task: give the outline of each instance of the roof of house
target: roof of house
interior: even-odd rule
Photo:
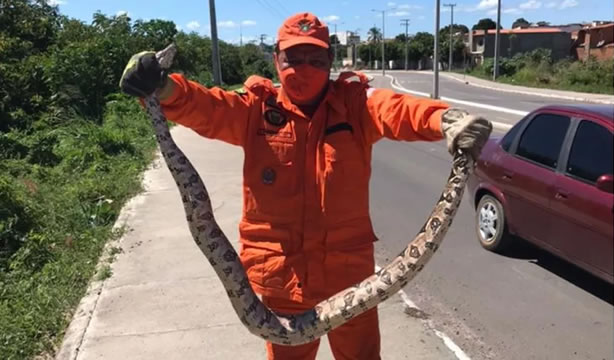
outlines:
[[[560,33],[565,32],[558,28],[544,27],[539,28],[526,28],[504,29],[500,29],[500,34],[523,34],[544,33]],[[483,30],[473,30],[473,36],[483,36],[486,32]],[[489,29],[487,34],[496,34],[496,29]]]
[[[580,31],[588,31],[599,30],[609,28],[614,28],[614,23],[609,23],[611,24],[597,25],[598,26],[585,27],[579,30]]]

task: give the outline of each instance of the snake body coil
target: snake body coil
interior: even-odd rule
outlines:
[[[310,342],[384,301],[406,285],[425,265],[439,246],[450,226],[461,201],[469,174],[473,164],[471,158],[459,152],[454,157],[451,171],[443,191],[432,212],[419,232],[403,251],[389,264],[371,276],[319,303],[312,309],[297,315],[285,315],[274,313],[261,302],[251,287],[246,273],[235,250],[222,231],[214,218],[209,195],[203,182],[194,167],[172,139],[167,122],[156,97],[152,95],[145,99],[145,106],[151,118],[162,155],[179,189],[190,230],[195,242],[211,264],[226,290],[227,295],[237,315],[250,332],[272,343],[287,345],[297,345]],[[176,48],[172,45],[157,54],[162,68],[169,68]]]

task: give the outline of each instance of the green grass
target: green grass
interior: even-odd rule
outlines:
[[[500,76],[497,81],[503,83],[532,87],[614,95],[614,86],[612,82],[614,75],[614,60],[601,61],[591,60],[585,62],[564,60],[553,64],[546,61],[533,62],[524,58],[517,59],[503,59],[500,69]],[[492,59],[486,63],[467,72],[467,74],[492,81]]]
[[[135,100],[120,97],[107,105],[103,123],[97,124],[75,116],[70,116],[52,126],[46,126],[41,131],[0,133],[0,360],[29,359],[44,353],[51,354],[58,345],[77,305],[84,294],[89,281],[94,276],[96,264],[107,241],[122,234],[112,228],[124,202],[141,190],[141,174],[152,159],[155,142],[149,120]],[[105,279],[112,275],[111,269],[108,265],[99,272],[98,279]],[[111,248],[111,258],[122,250]]]

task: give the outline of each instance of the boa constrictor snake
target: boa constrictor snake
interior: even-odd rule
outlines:
[[[453,156],[452,169],[443,191],[432,212],[419,232],[403,251],[390,263],[369,277],[321,302],[312,309],[297,315],[286,315],[273,312],[262,303],[251,287],[246,273],[235,250],[215,220],[208,192],[200,176],[187,158],[172,139],[167,122],[156,96],[153,94],[145,98],[145,107],[152,121],[161,152],[180,192],[190,231],[194,240],[217,274],[237,315],[251,333],[273,343],[287,345],[297,345],[310,342],[384,301],[401,289],[422,269],[438,248],[450,226],[461,201],[469,174],[473,168],[473,159],[459,151]],[[176,52],[176,47],[172,44],[156,54],[162,69],[168,69]]]

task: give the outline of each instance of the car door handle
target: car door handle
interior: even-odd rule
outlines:
[[[514,174],[513,172],[505,171],[504,170],[502,177],[502,179],[507,180],[508,180],[508,181],[512,179]]]
[[[569,193],[565,191],[559,190],[558,189],[555,195],[555,198],[558,200],[566,200],[568,197]]]

